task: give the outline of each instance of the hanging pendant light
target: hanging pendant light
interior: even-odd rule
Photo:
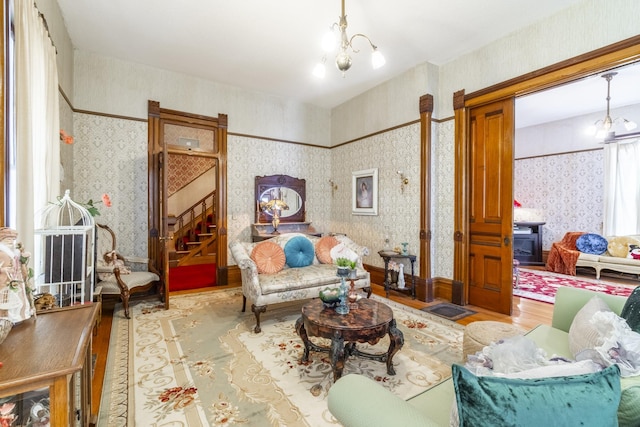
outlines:
[[[612,119],[610,114],[611,86],[611,80],[619,73],[615,72],[610,72],[602,75],[601,77],[607,81],[606,114],[604,119],[596,121],[594,124],[587,129],[587,133],[594,135],[597,139],[608,140],[615,138],[615,132],[614,125],[621,122],[627,132],[636,128],[637,124],[630,120],[623,118]]]
[[[372,54],[371,61],[373,69],[377,69],[385,65],[386,61],[383,55],[366,35],[358,33],[349,38],[347,34],[347,29],[348,25],[345,10],[345,1],[342,0],[342,12],[338,22],[331,25],[330,30],[324,37],[322,43],[323,49],[328,53],[334,51],[338,46],[339,50],[335,58],[335,64],[338,70],[342,72],[344,78],[346,73],[351,67],[353,62],[350,53],[357,53],[360,51],[354,48],[352,42],[358,37],[364,38],[369,44],[372,50]],[[325,62],[326,64],[326,54],[314,68],[313,75],[319,78],[324,78],[326,71]]]

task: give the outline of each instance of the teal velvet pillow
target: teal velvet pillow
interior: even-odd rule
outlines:
[[[628,298],[621,312],[621,317],[625,319],[627,323],[633,331],[640,333],[640,286],[636,287]]]
[[[534,379],[520,379],[493,377],[478,377],[462,366],[453,364],[452,373],[460,422],[460,427],[471,426],[516,426],[521,427],[556,426],[592,426],[596,427],[617,426],[617,411],[621,395],[619,368],[615,365],[610,366],[601,371],[590,374]]]
[[[314,246],[310,240],[302,236],[297,236],[292,238],[285,244],[284,251],[287,265],[292,268],[304,267],[312,264],[314,257]]]

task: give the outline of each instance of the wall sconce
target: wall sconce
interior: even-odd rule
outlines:
[[[329,179],[329,182],[331,187],[332,193],[332,198],[334,194],[334,192],[338,189],[338,185],[334,183],[335,182],[331,179]]]
[[[409,181],[402,171],[397,171],[397,175],[398,173],[400,175],[401,185],[401,190],[403,194],[404,190],[405,186],[409,184]]]

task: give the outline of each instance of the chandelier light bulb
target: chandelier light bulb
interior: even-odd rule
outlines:
[[[385,65],[386,61],[382,53],[375,48],[374,49],[371,57],[372,65],[373,69],[377,69],[380,68]]]
[[[322,48],[325,52],[329,53],[334,51],[336,49],[338,42],[336,35],[334,31],[330,30],[324,36],[322,40]]]
[[[313,74],[314,76],[320,79],[324,78],[326,74],[326,68],[324,63],[320,62],[314,67]]]
[[[636,128],[637,126],[638,125],[634,122],[626,119],[623,119],[625,128],[628,131],[630,131]]]

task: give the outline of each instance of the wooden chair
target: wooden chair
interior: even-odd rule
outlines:
[[[97,274],[96,281],[96,293],[103,295],[119,295],[123,304],[126,318],[130,318],[129,313],[129,301],[131,293],[138,293],[147,291],[160,281],[159,274],[155,271],[130,271],[125,262],[125,258],[117,252],[116,237],[112,229],[106,225],[100,224],[96,224],[98,228],[97,231],[97,255],[96,270]]]

